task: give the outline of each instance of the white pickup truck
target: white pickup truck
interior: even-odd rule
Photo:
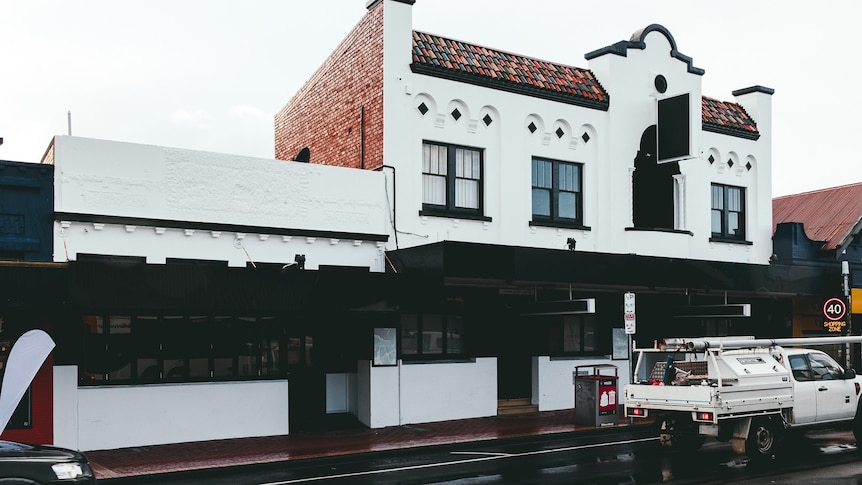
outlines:
[[[852,429],[857,439],[862,443],[862,414],[859,403],[862,378],[852,369],[845,369],[827,354],[810,346],[861,343],[861,336],[784,339],[756,339],[752,337],[736,337],[681,339],[668,339],[653,348],[634,349],[637,358],[633,383],[625,385],[624,402],[626,416],[635,419],[654,418],[662,444],[673,448],[697,449],[707,436],[731,442],[734,452],[747,455],[753,459],[773,456],[784,434],[791,429],[805,429],[816,426],[846,427]]]

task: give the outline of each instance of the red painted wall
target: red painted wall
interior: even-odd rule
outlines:
[[[366,14],[316,72],[275,117],[275,159],[292,160],[303,147],[309,147],[311,163],[370,169],[379,168],[383,161],[383,3],[378,1]]]
[[[53,444],[53,438],[53,356],[50,355],[35,376],[32,385],[32,428],[25,429],[6,430],[0,434],[0,439],[35,444]]]

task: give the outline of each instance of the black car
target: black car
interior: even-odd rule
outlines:
[[[93,472],[85,456],[75,451],[51,446],[31,445],[22,443],[6,441],[0,441],[0,485],[46,485],[79,484],[95,484],[96,480]]]

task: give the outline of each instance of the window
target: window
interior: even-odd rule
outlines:
[[[85,341],[85,359],[80,378],[83,384],[141,384],[163,382],[208,381],[278,377],[285,375],[287,360],[281,354],[289,346],[285,340],[286,323],[278,319],[269,317],[196,316],[173,315],[159,316],[117,316],[89,315],[82,318],[88,329]],[[312,339],[307,337],[300,343],[304,352],[311,355]]]
[[[423,211],[453,214],[472,214],[478,216],[482,214],[482,151],[474,148],[428,142],[423,142]]]
[[[842,367],[825,354],[813,353],[808,354],[808,355],[814,380],[829,380],[834,379],[838,380],[843,379],[844,371]]]
[[[718,184],[712,184],[711,218],[712,238],[730,240],[745,240],[745,193],[743,188]]]
[[[405,357],[417,357],[434,358],[458,356],[464,353],[463,340],[463,332],[464,328],[463,317],[454,315],[428,314],[404,314],[401,318],[400,340],[401,344],[401,354]]]
[[[596,335],[596,322],[594,316],[580,315],[563,315],[555,322],[549,326],[549,349],[552,354],[594,354],[599,352]]]
[[[808,381],[813,380],[811,373],[811,371],[808,366],[807,360],[804,355],[793,355],[789,357],[791,369],[795,380],[800,381]]]
[[[583,220],[582,201],[582,165],[578,164],[537,158],[532,159],[532,212],[534,221],[551,221],[581,225]]]

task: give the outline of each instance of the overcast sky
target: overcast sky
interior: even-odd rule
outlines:
[[[0,159],[38,162],[53,136],[67,133],[67,112],[72,111],[72,135],[269,158],[273,158],[273,117],[365,13],[366,0],[3,0],[0,6],[0,138]],[[417,0],[413,12],[414,29],[554,62],[587,68],[583,54],[630,37],[633,32],[656,22],[671,32],[681,53],[691,57],[695,66],[704,69],[703,95],[732,102],[732,90],[757,85],[773,88],[773,195],[783,195],[862,181],[862,161],[853,142],[862,136],[862,96],[859,88],[857,58],[862,2],[851,0],[820,2],[793,0],[698,1],[620,0],[605,3],[568,0]]]

